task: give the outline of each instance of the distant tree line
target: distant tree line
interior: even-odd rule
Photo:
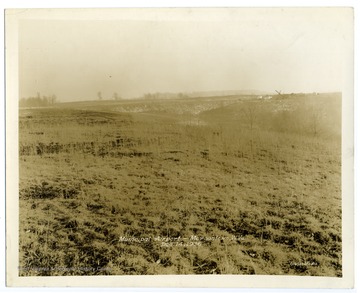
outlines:
[[[148,99],[152,100],[157,99],[168,99],[181,98],[179,99],[185,98],[189,98],[189,96],[183,93],[160,93],[156,92],[158,93],[147,93],[142,96],[143,99]]]
[[[22,98],[20,99],[19,106],[22,107],[45,107],[54,105],[57,101],[57,99],[56,95],[46,96],[42,96],[38,92],[36,97]]]

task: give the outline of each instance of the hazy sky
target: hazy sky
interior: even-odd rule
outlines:
[[[104,98],[109,98],[116,92],[123,97],[135,97],[150,92],[183,92],[217,90],[243,90],[252,89],[268,91],[281,90],[285,92],[341,91],[344,59],[351,41],[351,15],[350,10],[331,8],[327,9],[277,9],[197,10],[151,10],[127,13],[124,9],[119,14],[114,11],[107,17],[102,13],[87,15],[72,13],[70,18],[63,13],[60,18],[49,12],[43,17],[24,18],[19,24],[19,75],[20,97],[35,96],[38,91],[43,95],[55,94],[61,101],[97,99],[97,94],[100,90]]]

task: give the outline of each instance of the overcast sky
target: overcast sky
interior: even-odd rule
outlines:
[[[55,94],[62,101],[96,99],[100,90],[104,98],[111,98],[114,92],[125,98],[135,97],[151,92],[181,92],[227,90],[245,90],[252,89],[272,92],[276,89],[285,92],[318,92],[341,91],[345,58],[351,41],[351,14],[349,10],[332,8],[324,9],[283,9],[191,10],[142,10],[112,11],[108,18],[103,12],[86,14],[79,13],[59,14],[41,11],[44,17],[23,18],[19,26],[19,75],[20,97],[35,96],[38,91],[43,95]]]

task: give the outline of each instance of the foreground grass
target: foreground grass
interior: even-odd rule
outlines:
[[[65,108],[26,110],[20,118],[20,275],[80,275],[109,274],[113,275],[136,274],[274,274],[328,276],[341,276],[341,236],[340,139],[279,131],[263,127],[258,118],[252,129],[228,115],[236,107],[245,107],[241,103],[202,112],[202,119],[208,123],[191,123],[199,116],[185,114],[169,115],[163,112],[131,113],[113,113],[91,109],[82,110]]]

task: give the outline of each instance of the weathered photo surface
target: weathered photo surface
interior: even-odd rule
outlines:
[[[342,108],[344,98],[344,64],[351,11],[344,9],[275,9],[114,9],[109,17],[103,17],[100,10],[94,19],[79,16],[72,10],[69,18],[53,17],[54,9],[43,17],[25,17],[18,22],[18,94],[15,98],[18,106],[18,276],[169,275],[265,275],[343,277]]]

